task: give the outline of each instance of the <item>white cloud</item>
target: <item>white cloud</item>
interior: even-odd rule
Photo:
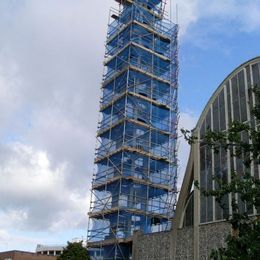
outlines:
[[[20,79],[16,76],[17,74],[17,65],[10,59],[3,56],[8,56],[4,49],[2,52],[0,50],[0,102],[0,134],[3,133],[4,129],[10,125],[10,118],[14,112],[18,109],[20,103],[19,88],[22,84]]]
[[[23,243],[17,235],[9,231],[14,228],[18,232],[23,232],[22,238],[31,238],[26,243],[31,245],[31,250],[35,247],[37,239],[28,233],[47,231],[51,233],[51,237],[62,238],[54,235],[61,230],[81,230],[81,234],[85,235],[87,226],[87,212],[89,207],[90,197],[89,189],[93,171],[93,162],[100,90],[100,86],[102,75],[102,66],[108,11],[112,1],[58,0],[48,0],[42,1],[24,0],[22,1],[0,1],[0,32],[1,36],[0,47],[0,163],[0,229],[8,233],[9,241],[14,241],[13,246],[23,247]],[[1,235],[0,246],[3,239]]]
[[[0,171],[1,178],[0,187],[0,206],[1,204],[0,217],[1,221],[0,228],[13,227],[14,225],[17,229],[24,230],[31,230],[38,231],[42,230],[57,231],[61,230],[65,227],[70,228],[86,228],[85,212],[88,206],[87,190],[80,193],[70,187],[65,181],[67,167],[66,162],[54,168],[51,165],[46,152],[36,150],[32,147],[20,143],[8,144],[9,150],[9,157],[1,164]]]
[[[171,0],[172,6],[172,20],[180,25],[180,33],[182,37],[186,32],[189,27],[189,26],[195,23],[199,19],[198,8],[198,4],[199,0],[189,0],[177,1],[173,1]],[[175,20],[178,19],[178,21]]]
[[[35,243],[35,239],[29,238],[28,236],[14,235],[10,234],[7,230],[3,229],[0,228],[0,251],[11,250],[13,250],[12,244],[12,240],[13,241],[18,244],[22,247],[25,247],[34,243]]]
[[[203,0],[178,0],[176,2],[178,6],[178,13],[180,28],[181,35],[185,37],[190,33],[189,29],[190,27],[203,19],[214,21],[219,25],[225,23],[226,25],[234,23],[236,25],[230,28],[230,34],[234,30],[239,31],[250,32],[259,31],[260,25],[260,2],[256,0],[249,0],[245,1],[241,0],[213,0],[209,1]],[[207,23],[210,28],[201,28],[204,30],[209,30],[215,23]],[[172,9],[175,9],[175,6],[172,6]],[[172,12],[175,14],[175,11]]]
[[[190,146],[187,142],[183,137],[179,131],[180,138],[179,139],[179,147],[178,152],[179,168],[178,187],[178,189],[180,189],[185,172],[189,155],[190,151]],[[186,112],[181,112],[180,115],[179,130],[181,129],[192,130],[196,125],[198,117],[197,115],[190,111],[184,111]]]
[[[22,1],[0,1],[0,141],[0,177],[0,229],[8,233],[9,243],[9,249],[11,245],[22,248],[24,244],[31,245],[31,250],[35,248],[37,235],[32,236],[29,232],[50,232],[50,237],[46,241],[50,241],[52,236],[57,239],[56,243],[65,238],[54,235],[60,231],[69,230],[81,230],[81,234],[85,235],[87,226],[87,212],[89,207],[90,197],[89,189],[93,172],[93,163],[100,91],[100,86],[102,75],[102,66],[108,11],[112,1],[58,0],[48,0],[42,1],[24,0]],[[14,229],[23,233],[19,237],[9,230]],[[26,243],[20,243],[20,237],[25,238]],[[1,235],[0,242],[5,243]]]

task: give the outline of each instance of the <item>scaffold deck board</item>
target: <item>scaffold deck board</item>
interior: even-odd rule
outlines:
[[[151,127],[151,126],[136,119],[130,118],[126,118],[126,117],[117,121],[113,124],[103,129],[100,129],[97,134],[97,136],[100,136],[111,129],[119,125],[125,121],[141,126],[146,128],[150,128],[150,129],[158,132],[164,135],[170,135],[172,134],[168,132],[157,128]]]
[[[121,211],[128,212],[132,212],[130,213],[142,215],[151,216],[163,219],[169,219],[169,217],[167,215],[154,212],[150,211],[141,210],[139,209],[135,209],[127,207],[112,207],[114,208],[100,210],[100,211],[93,212],[89,212],[88,214],[90,218],[99,218],[101,219],[110,214]]]
[[[88,247],[97,247],[110,245],[117,244],[127,244],[132,242],[134,238],[130,237],[126,239],[114,239],[116,238],[108,239],[104,240],[95,242],[88,242]]]
[[[92,189],[97,189],[97,190],[106,185],[108,185],[121,179],[130,180],[131,180],[136,183],[148,185],[152,187],[162,189],[168,191],[173,191],[173,188],[168,185],[158,184],[154,183],[150,181],[138,178],[131,176],[126,176],[120,175],[115,177],[114,177],[110,179],[106,179],[105,181],[101,183],[93,184]]]
[[[100,108],[100,112],[104,111],[107,108],[112,104],[119,100],[126,95],[130,95],[147,101],[150,102],[155,105],[159,107],[165,108],[169,110],[171,109],[168,105],[161,103],[149,97],[142,95],[141,94],[129,91],[126,88],[126,91],[122,92],[123,93],[119,95],[112,99],[109,103],[105,105],[101,105]]]
[[[109,157],[113,155],[122,151],[135,152],[143,155],[156,160],[160,161],[164,161],[170,163],[170,161],[167,157],[157,156],[149,152],[147,152],[141,149],[128,146],[125,145],[109,153],[106,153],[105,155],[98,157],[95,159],[95,163],[97,163],[103,160],[104,158]]]

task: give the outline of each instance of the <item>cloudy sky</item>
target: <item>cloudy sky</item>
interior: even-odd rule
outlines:
[[[89,205],[90,183],[92,177],[96,127],[98,119],[98,110],[103,58],[109,7],[117,5],[111,0],[0,0],[0,251],[13,249],[34,250],[37,243],[49,243],[62,244],[73,237],[86,237],[87,225],[87,213]],[[260,29],[260,0],[172,0],[172,14],[175,14],[175,7],[178,3],[180,31],[180,90],[179,99],[181,116],[180,127],[192,128],[209,97],[224,78],[237,66],[247,60],[259,55]],[[185,143],[180,142],[180,176],[183,172],[189,148]]]

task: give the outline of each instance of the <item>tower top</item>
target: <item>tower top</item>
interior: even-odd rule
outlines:
[[[132,3],[137,2],[148,5],[155,6],[163,2],[163,0],[114,0],[120,4],[134,4]]]
[[[121,5],[126,6],[124,7],[130,6],[134,4],[136,4],[139,6],[141,6],[146,8],[149,10],[156,10],[160,15],[164,12],[165,8],[165,4],[167,0],[114,0]]]

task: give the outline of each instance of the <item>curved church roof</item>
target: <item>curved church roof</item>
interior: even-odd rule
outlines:
[[[241,102],[238,107],[234,102],[234,92],[228,99],[228,90],[231,91],[232,84],[231,82],[234,78],[239,76],[239,73],[243,70],[245,70],[243,80],[236,87],[242,86],[243,92],[236,94],[240,101],[242,96],[238,96],[246,93],[246,89],[253,84],[259,83],[260,79],[260,56],[259,56],[245,62],[233,70],[220,84],[210,98],[202,112],[196,126],[193,130],[193,134],[200,134],[201,130],[206,131],[206,125],[209,120],[212,130],[218,131],[213,128],[218,125],[220,131],[225,130],[228,126],[228,121],[229,123],[233,120],[243,120],[243,121],[250,120],[249,95],[245,96],[243,100],[243,107],[246,111],[246,117],[242,118]],[[224,153],[222,160],[219,160],[220,165],[215,165],[215,160],[212,160],[213,155],[205,155],[206,153],[203,147],[197,142],[192,144],[188,162],[186,168],[182,185],[176,209],[175,224],[180,228],[183,226],[186,213],[186,209],[188,208],[188,199],[192,190],[193,181],[203,178],[210,181],[208,176],[212,176],[210,171],[218,171],[225,172],[226,176],[231,174],[231,168],[226,163],[231,160],[230,155],[226,155]],[[196,190],[194,202],[194,208],[197,208],[196,214],[198,223],[214,222],[224,218],[222,217],[211,216],[210,219],[200,219],[200,213],[198,208],[202,207],[202,213],[205,211],[200,202],[200,196]],[[214,103],[220,96],[224,102],[221,107],[218,105],[214,108]],[[239,112],[234,113],[232,109],[240,109],[241,114],[237,117],[241,119],[234,118]],[[253,68],[257,63],[258,69],[254,76]],[[214,115],[214,109],[218,111],[217,114]],[[203,158],[203,169],[201,168],[202,162]],[[221,109],[222,116],[219,114]],[[206,118],[209,113],[209,119]],[[218,122],[215,125],[214,122]],[[200,154],[204,151],[202,155]]]
[[[250,64],[254,64],[255,63],[260,62],[260,56],[258,56],[254,58],[247,61],[243,63],[231,72],[221,83],[212,95],[204,108],[200,116],[195,128],[196,129],[200,126],[204,119],[210,107],[210,106],[215,100],[224,87],[226,82],[230,79],[232,78],[244,68]]]

